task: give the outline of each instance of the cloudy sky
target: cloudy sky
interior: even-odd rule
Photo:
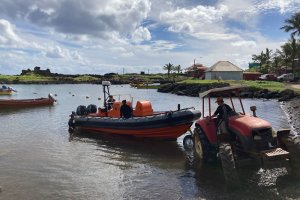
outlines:
[[[228,60],[246,70],[252,54],[258,54],[267,47],[274,50],[289,39],[289,34],[280,30],[285,20],[300,9],[300,0],[168,0],[164,1],[158,0],[1,0],[0,5],[0,74],[19,74],[24,69],[40,66],[44,69],[49,68],[52,72],[70,74],[102,74],[111,72],[120,73],[127,73],[144,71],[152,73],[163,72],[162,66],[169,62],[175,65],[180,65],[185,68],[191,65],[195,61],[209,67],[219,60]]]

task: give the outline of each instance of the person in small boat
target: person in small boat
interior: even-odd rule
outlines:
[[[120,109],[120,116],[124,118],[128,118],[132,117],[132,115],[133,109],[129,106],[126,104],[126,100],[123,100],[122,103],[122,105]]]
[[[218,104],[218,107],[212,116],[213,117],[217,117],[217,126],[220,132],[220,134],[224,133],[228,133],[228,117],[231,116],[235,115],[235,113],[229,105],[225,104],[223,98],[221,97],[217,97],[216,103]]]
[[[109,98],[107,102],[108,106],[109,107],[107,107],[109,111],[112,107],[114,105],[112,104],[116,101],[115,100],[112,95],[109,95]]]

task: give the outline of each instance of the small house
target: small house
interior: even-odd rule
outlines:
[[[242,80],[243,78],[243,70],[237,66],[228,61],[219,61],[205,71],[205,79],[208,80]]]

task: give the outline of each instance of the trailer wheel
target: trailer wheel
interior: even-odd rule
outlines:
[[[239,184],[239,180],[238,175],[236,169],[234,158],[232,150],[230,143],[225,142],[221,142],[219,146],[219,154],[222,166],[224,176],[226,183],[226,185],[232,187],[232,186],[236,186]]]
[[[300,171],[299,173],[300,168],[299,163],[300,165],[300,160],[299,156],[300,152],[300,139],[298,136],[290,135],[292,134],[288,134],[281,137],[281,140],[283,144],[285,149],[290,153],[289,158],[290,156],[291,171],[292,169],[291,173],[294,175],[300,176]]]
[[[183,140],[183,145],[186,150],[190,150],[193,149],[194,145],[193,139],[192,135],[186,135]]]

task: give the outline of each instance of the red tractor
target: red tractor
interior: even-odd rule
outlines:
[[[270,123],[256,116],[256,107],[253,105],[250,109],[253,113],[253,115],[245,114],[244,108],[239,94],[240,94],[241,87],[226,87],[224,88],[220,88],[212,89],[200,94],[200,98],[202,99],[202,118],[195,123],[195,128],[192,136],[193,138],[196,155],[204,161],[219,160],[221,161],[222,166],[226,183],[230,184],[234,182],[238,182],[238,177],[236,169],[240,161],[250,160],[252,162],[257,161],[264,166],[271,161],[271,165],[273,165],[274,161],[284,161],[284,163],[289,163],[287,169],[292,169],[291,173],[298,170],[292,170],[298,167],[300,158],[299,159],[300,145],[299,138],[291,134],[289,130],[274,131]],[[224,134],[221,134],[217,125],[218,118],[212,117],[211,108],[211,97],[218,97],[216,96],[228,97],[231,103],[231,107],[235,113],[234,115],[228,116],[227,125],[228,133]],[[208,99],[208,116],[205,115],[205,99]],[[233,105],[237,100],[240,105]],[[240,113],[236,108],[241,108]]]

